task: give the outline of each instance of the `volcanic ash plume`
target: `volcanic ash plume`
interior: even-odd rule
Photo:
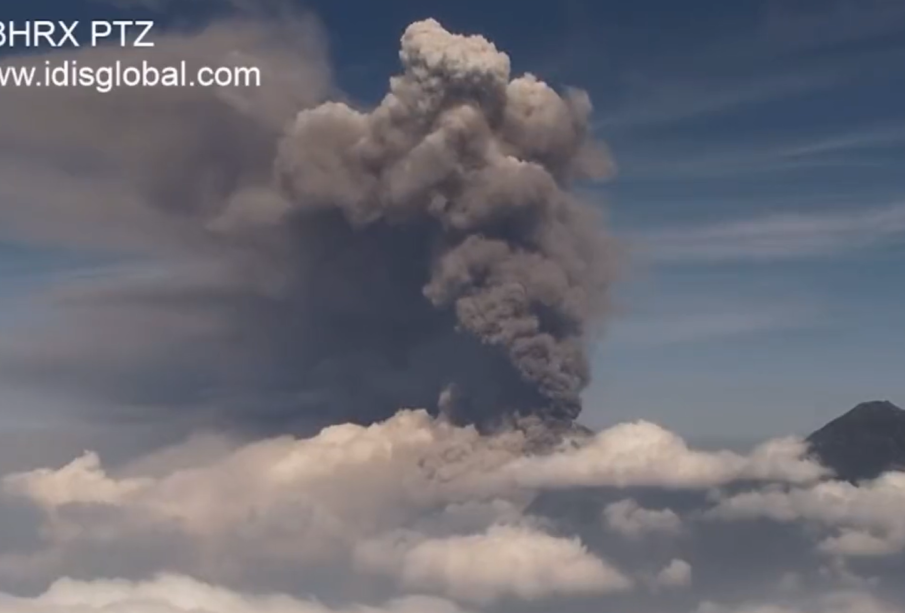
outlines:
[[[390,81],[390,92],[372,113],[362,113],[342,103],[331,103],[301,112],[278,150],[277,173],[281,187],[291,201],[289,216],[305,235],[305,249],[313,241],[332,253],[308,271],[315,286],[340,276],[344,282],[370,288],[379,277],[384,286],[357,294],[367,305],[330,304],[332,312],[365,307],[362,320],[371,320],[372,334],[385,334],[385,343],[420,343],[443,336],[445,323],[457,334],[479,340],[472,348],[463,340],[448,342],[447,350],[459,353],[448,383],[456,385],[473,363],[492,364],[499,392],[478,400],[481,391],[456,386],[443,395],[444,402],[459,402],[458,411],[514,410],[569,420],[580,413],[579,395],[589,379],[585,342],[589,324],[602,309],[610,271],[608,248],[592,212],[564,191],[573,180],[602,178],[610,171],[607,155],[588,141],[589,99],[584,92],[570,91],[563,97],[530,74],[510,81],[510,59],[482,37],[449,34],[434,19],[412,24],[403,34],[400,56],[404,72]],[[311,226],[330,236],[312,237]],[[488,401],[508,406],[476,406]],[[386,326],[398,326],[395,336]]]
[[[64,385],[93,396],[87,404],[146,411],[151,419],[170,419],[268,434],[345,422],[368,423],[384,420],[403,407],[441,410],[458,422],[489,425],[516,413],[569,423],[580,411],[579,395],[589,380],[585,343],[605,305],[613,258],[594,211],[568,194],[572,182],[605,177],[610,168],[606,152],[588,141],[590,102],[582,91],[561,95],[531,75],[510,80],[510,59],[482,37],[453,35],[431,20],[410,25],[402,38],[402,74],[390,80],[390,92],[370,114],[338,102],[325,103],[323,78],[266,79],[261,92],[162,89],[116,100],[121,113],[110,112],[110,97],[83,95],[71,104],[73,116],[91,118],[104,132],[87,137],[79,157],[104,170],[87,183],[95,188],[80,201],[68,192],[58,214],[36,214],[29,220],[52,235],[82,231],[93,247],[106,241],[161,259],[150,275],[115,276],[81,285],[58,304],[64,309],[63,329],[42,328],[0,348],[0,371],[19,383],[36,377],[41,386]],[[272,75],[285,75],[293,57],[302,64],[295,73],[321,75],[316,52],[306,68],[299,55],[268,47],[256,54]],[[237,36],[225,25],[184,41],[211,56]],[[7,130],[55,123],[25,118],[43,92],[20,90],[33,96],[16,107],[22,120],[7,122]],[[130,182],[129,198],[104,198],[97,186],[110,185],[109,175]],[[296,116],[283,112],[289,99],[309,102]],[[53,139],[54,131],[31,136],[32,147]],[[149,124],[145,118],[165,118],[164,124]],[[306,87],[283,87],[298,80]]]

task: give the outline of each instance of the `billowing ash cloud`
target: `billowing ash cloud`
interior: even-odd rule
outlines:
[[[431,407],[464,422],[491,423],[504,415],[529,414],[567,423],[580,413],[580,394],[590,379],[586,343],[604,309],[613,269],[612,247],[593,210],[567,191],[574,181],[604,178],[611,169],[606,152],[588,139],[591,104],[583,92],[570,90],[561,95],[532,75],[511,79],[509,58],[482,37],[453,35],[430,19],[410,26],[402,36],[402,73],[390,80],[390,91],[376,108],[366,113],[338,101],[302,109],[282,134],[272,133],[273,105],[251,105],[231,92],[215,102],[231,133],[205,134],[159,130],[142,141],[129,127],[130,176],[141,211],[108,232],[125,240],[131,230],[144,250],[156,239],[162,246],[155,255],[178,259],[162,276],[108,279],[99,287],[82,286],[60,300],[69,319],[63,332],[27,336],[4,363],[20,383],[31,375],[104,394],[122,406],[165,405],[191,416],[188,406],[213,406],[221,423],[278,429],[301,420],[375,422],[404,407]],[[197,147],[199,154],[176,145],[173,155],[142,155],[144,145],[159,153],[170,138]]]
[[[600,311],[607,280],[606,252],[588,211],[563,192],[572,179],[602,176],[609,168],[586,141],[590,104],[585,94],[571,91],[564,99],[531,75],[511,80],[509,58],[484,39],[449,34],[434,20],[412,24],[402,37],[403,74],[391,80],[390,92],[373,112],[364,115],[344,104],[327,104],[301,113],[280,148],[276,173],[291,202],[286,222],[300,226],[302,250],[324,249],[324,256],[301,272],[308,292],[333,292],[333,300],[309,310],[311,324],[331,329],[360,328],[361,337],[376,337],[374,349],[385,359],[400,350],[409,359],[420,346],[442,344],[458,356],[445,376],[455,384],[464,365],[489,364],[492,380],[464,389],[467,395],[497,384],[501,388],[474,408],[482,412],[489,408],[526,409],[565,419],[576,418],[580,409],[579,394],[589,379],[584,343],[589,321]]]

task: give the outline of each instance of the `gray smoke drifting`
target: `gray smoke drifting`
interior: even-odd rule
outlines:
[[[568,194],[572,182],[607,177],[610,158],[589,140],[590,101],[582,91],[558,93],[531,75],[510,79],[510,59],[482,37],[452,35],[431,19],[410,26],[402,36],[402,74],[390,80],[390,92],[371,113],[335,101],[301,111],[280,138],[250,142],[238,131],[209,143],[200,169],[185,152],[145,173],[145,201],[161,217],[178,222],[183,233],[165,232],[168,243],[184,235],[205,265],[180,268],[180,276],[118,283],[67,297],[69,311],[81,313],[81,330],[63,351],[57,334],[49,347],[28,343],[15,371],[21,379],[29,370],[106,393],[123,405],[216,406],[214,418],[229,425],[280,428],[302,420],[374,422],[408,406],[448,412],[456,421],[488,424],[510,414],[533,415],[548,421],[569,422],[580,413],[580,394],[590,379],[586,345],[606,307],[607,290],[613,274],[613,251],[594,210]],[[109,381],[85,355],[97,355],[117,376]],[[273,171],[262,181],[260,168],[269,155]]]

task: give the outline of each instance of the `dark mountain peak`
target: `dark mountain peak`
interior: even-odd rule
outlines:
[[[875,478],[887,471],[905,468],[905,411],[887,400],[862,403],[809,436],[808,440],[814,453],[825,465],[834,470],[839,478],[851,481],[858,481]]]
[[[866,419],[888,419],[892,420],[905,419],[905,411],[888,400],[877,400],[862,403],[858,405],[846,414],[841,417],[840,420],[851,419],[859,420]]]

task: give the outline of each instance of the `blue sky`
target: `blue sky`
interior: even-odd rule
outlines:
[[[586,188],[584,196],[604,206],[615,233],[625,239],[631,254],[627,274],[617,290],[617,310],[595,352],[595,382],[587,393],[586,423],[596,427],[624,419],[646,418],[696,437],[751,438],[786,432],[806,432],[863,400],[882,398],[905,404],[905,286],[902,273],[905,262],[905,4],[897,0],[805,1],[615,0],[455,2],[400,0],[385,2],[322,0],[308,3],[326,25],[337,80],[344,91],[363,103],[378,100],[397,64],[397,38],[409,22],[431,15],[453,31],[484,34],[512,56],[515,72],[532,71],[557,86],[572,85],[587,89],[595,103],[596,132],[611,148],[620,172],[606,187]],[[72,274],[90,274],[96,263],[84,253],[51,251],[25,246],[6,236],[0,244],[0,332],[28,315],[27,297]],[[77,2],[36,3],[28,16],[90,19],[100,8]],[[2,390],[0,403],[23,408],[50,399],[33,391]]]

